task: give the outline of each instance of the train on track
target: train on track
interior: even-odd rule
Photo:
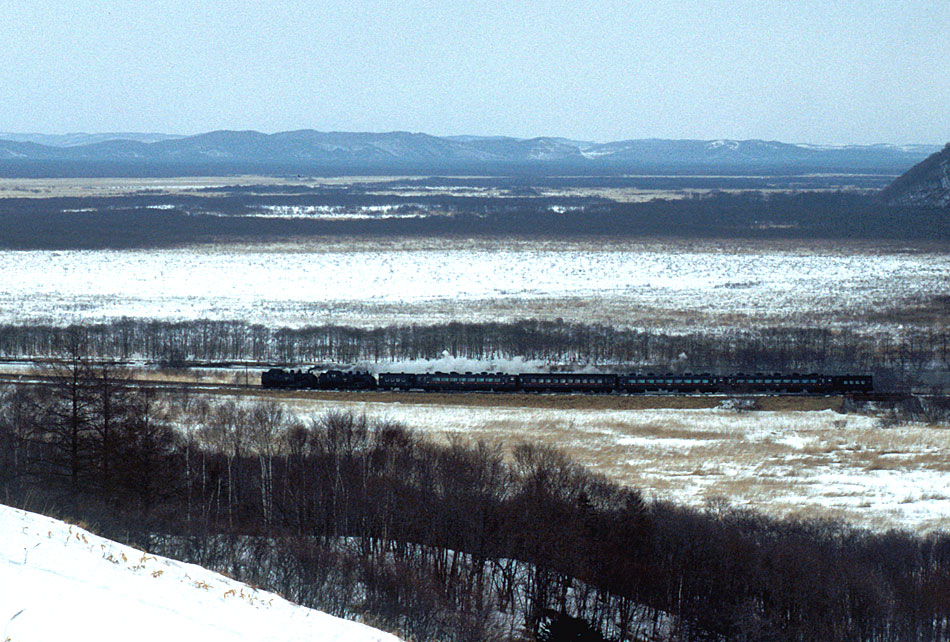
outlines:
[[[871,375],[783,374],[742,374],[724,375],[683,373],[671,374],[638,373],[624,374],[556,373],[525,373],[521,374],[456,372],[412,373],[402,372],[381,372],[376,377],[365,371],[326,370],[322,372],[273,368],[261,374],[262,387],[272,389],[365,390],[392,390],[436,392],[619,393],[635,394],[652,393],[705,393],[709,394],[752,393],[844,394],[874,392]]]

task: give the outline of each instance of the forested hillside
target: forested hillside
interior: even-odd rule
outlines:
[[[943,150],[932,155],[909,170],[898,178],[882,192],[882,197],[892,205],[921,207],[946,210],[950,208],[950,142]]]

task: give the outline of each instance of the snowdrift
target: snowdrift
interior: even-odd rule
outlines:
[[[309,641],[398,642],[396,637],[364,625],[292,604],[274,594],[265,592],[202,568],[156,556],[104,539],[76,526],[36,514],[0,505],[0,642],[103,642],[199,640],[203,642]]]

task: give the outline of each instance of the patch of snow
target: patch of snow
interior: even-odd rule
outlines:
[[[711,141],[706,144],[706,149],[718,149],[723,148],[731,150],[737,150],[740,145],[740,141],[730,140],[721,140],[717,140]]]
[[[326,220],[402,219],[423,218],[440,215],[440,212],[432,212],[428,206],[411,203],[395,205],[380,205],[351,207],[319,205],[314,206],[288,205],[264,205],[253,215],[260,218],[304,218]],[[220,214],[225,218],[232,215]]]
[[[811,441],[802,436],[797,434],[790,434],[778,439],[775,443],[784,445],[797,450],[802,450]]]
[[[632,446],[640,448],[653,448],[673,450],[678,450],[696,448],[705,448],[718,440],[683,438],[645,437],[621,437],[614,442],[621,446]]]

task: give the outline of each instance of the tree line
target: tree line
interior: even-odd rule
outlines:
[[[907,330],[897,337],[815,327],[772,327],[704,333],[670,334],[556,320],[526,320],[510,322],[460,323],[362,328],[339,325],[308,326],[301,328],[273,328],[236,321],[208,321],[169,322],[128,319],[108,323],[65,327],[41,325],[0,325],[0,357],[56,357],[67,354],[74,335],[81,334],[89,356],[120,361],[140,359],[171,367],[200,363],[251,363],[278,366],[381,364],[403,360],[439,359],[447,352],[455,357],[479,360],[523,358],[553,365],[588,364],[613,369],[654,369],[658,371],[873,373],[877,390],[941,389],[950,385],[946,375],[950,361],[950,337],[938,327]]]
[[[547,642],[574,639],[600,640],[945,641],[950,637],[950,535],[917,536],[903,532],[874,533],[828,521],[778,520],[716,502],[701,511],[645,499],[636,489],[619,485],[583,469],[561,453],[536,443],[505,446],[457,439],[437,444],[395,423],[337,411],[301,418],[273,399],[225,400],[185,394],[168,395],[117,386],[114,366],[92,362],[77,353],[57,367],[61,382],[51,387],[22,386],[5,390],[0,401],[0,489],[6,502],[90,521],[107,535],[220,570],[305,604],[347,617],[360,617],[411,639],[472,641],[534,638]]]

